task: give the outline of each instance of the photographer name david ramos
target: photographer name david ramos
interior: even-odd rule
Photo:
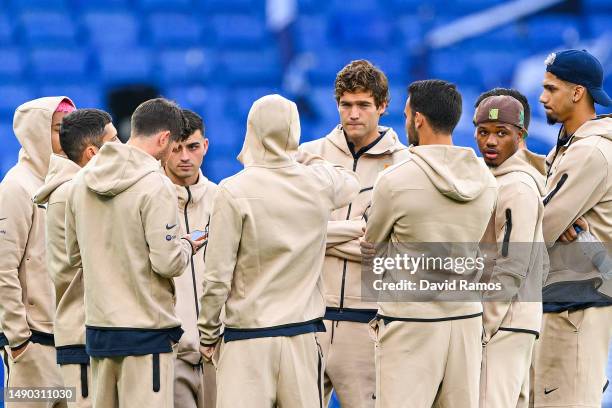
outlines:
[[[417,281],[401,280],[393,282],[385,282],[379,279],[373,281],[373,288],[377,291],[501,291],[502,287],[500,283],[471,282],[467,280],[446,280],[442,282],[434,282],[424,279]]]

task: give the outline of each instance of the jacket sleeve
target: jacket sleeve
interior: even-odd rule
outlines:
[[[361,219],[353,219],[349,220],[329,221],[327,229],[327,239],[326,243],[328,248],[354,240],[355,240],[363,236],[363,231],[365,227],[365,221]]]
[[[321,157],[302,149],[298,151],[296,158],[297,162],[309,167],[313,172],[324,184],[328,193],[331,204],[333,210],[347,206],[359,193],[360,186],[357,174],[339,165],[335,165],[327,161]]]
[[[80,255],[80,249],[77,237],[74,213],[70,197],[71,193],[69,191],[69,197],[66,201],[65,210],[65,241],[67,258],[71,266],[76,267],[81,267],[82,263]]]
[[[200,301],[200,313],[198,319],[198,327],[200,334],[200,344],[205,345],[211,345],[216,343],[220,337],[222,324],[220,317],[223,308],[228,298],[232,283],[239,247],[241,241],[243,224],[243,218],[237,202],[226,189],[220,186],[215,196],[210,223],[208,243],[206,251],[205,268],[203,283],[203,291]]]
[[[181,275],[190,260],[192,253],[191,243],[180,237],[181,231],[179,223],[178,200],[175,190],[170,181],[160,175],[164,184],[154,195],[148,195],[144,200],[141,212],[145,236],[149,249],[149,257],[153,271],[163,277],[170,278]]]
[[[331,247],[326,250],[326,255],[330,256],[334,256],[338,258],[356,262],[361,262],[362,258],[359,241],[358,239],[354,239]]]
[[[380,176],[375,184],[372,195],[372,202],[369,213],[364,241],[378,245],[388,242],[398,215],[393,213],[393,202],[392,191],[389,185],[388,179],[384,174]]]
[[[533,242],[538,225],[540,204],[541,197],[535,190],[521,181],[499,187],[497,207],[495,211],[496,239],[498,252],[489,283],[497,284],[501,287],[500,291],[488,292],[484,294],[485,300],[491,302],[494,307],[488,307],[483,320],[485,338],[489,338],[496,333],[508,311],[512,300],[518,293],[528,273],[542,273],[541,265],[535,265],[534,271],[529,269],[534,246],[543,246],[543,242]]]
[[[553,178],[547,181],[547,194],[545,198],[545,207],[543,225],[544,239],[548,246],[552,246],[565,230],[569,228],[577,218],[583,215],[599,202],[605,194],[607,178],[607,163],[601,152],[595,146],[576,144],[568,149],[562,163],[558,167]]]
[[[34,210],[31,198],[23,188],[9,180],[0,185],[0,239],[0,305],[0,326],[8,340],[11,347],[19,346],[28,340],[31,334],[26,317],[26,309],[24,304],[21,283],[19,279],[19,266],[22,262],[29,236],[29,232],[32,225]]]

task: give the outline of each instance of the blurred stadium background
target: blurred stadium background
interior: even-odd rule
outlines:
[[[533,151],[545,154],[554,143],[558,128],[546,125],[543,109],[538,103],[545,58],[550,52],[566,48],[586,48],[600,59],[607,74],[604,87],[612,95],[612,0],[428,0],[0,0],[0,178],[16,162],[19,145],[12,132],[12,116],[16,107],[27,100],[48,95],[69,95],[79,107],[99,107],[111,111],[123,138],[129,135],[129,115],[138,103],[156,95],[163,95],[203,115],[211,147],[204,163],[204,172],[215,183],[241,169],[235,158],[242,144],[248,110],[255,99],[269,93],[280,93],[296,101],[300,109],[303,141],[322,137],[339,121],[332,90],[336,72],[352,59],[367,58],[387,72],[391,89],[391,105],[380,123],[394,127],[405,143],[403,111],[407,85],[415,79],[440,78],[456,82],[464,98],[464,114],[455,134],[455,144],[474,147],[472,118],[474,101],[481,92],[497,86],[515,87],[528,96],[533,111],[528,144]]]

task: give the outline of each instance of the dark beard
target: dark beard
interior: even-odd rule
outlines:
[[[553,125],[558,123],[558,119],[554,116],[552,115],[546,114],[546,118],[547,122],[549,125]]]
[[[410,144],[414,146],[419,146],[419,136],[418,131],[415,126],[414,123],[414,118],[412,122],[413,123],[410,123],[408,131],[408,138],[409,144]]]

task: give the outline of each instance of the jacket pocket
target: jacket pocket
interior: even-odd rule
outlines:
[[[567,311],[563,312],[562,316],[566,319],[569,324],[573,328],[575,332],[579,331],[584,318],[584,313],[585,309],[581,309],[573,311]]]
[[[31,340],[29,340],[22,351],[17,357],[13,358],[12,354],[9,349],[8,355],[8,359],[9,358],[11,362],[15,364],[20,362],[28,357],[30,353],[32,347],[36,346],[35,345]]]
[[[545,197],[543,201],[543,205],[546,206],[550,201],[557,193],[559,191],[566,181],[568,177],[568,173],[564,173],[561,177],[559,181],[553,190]]]

